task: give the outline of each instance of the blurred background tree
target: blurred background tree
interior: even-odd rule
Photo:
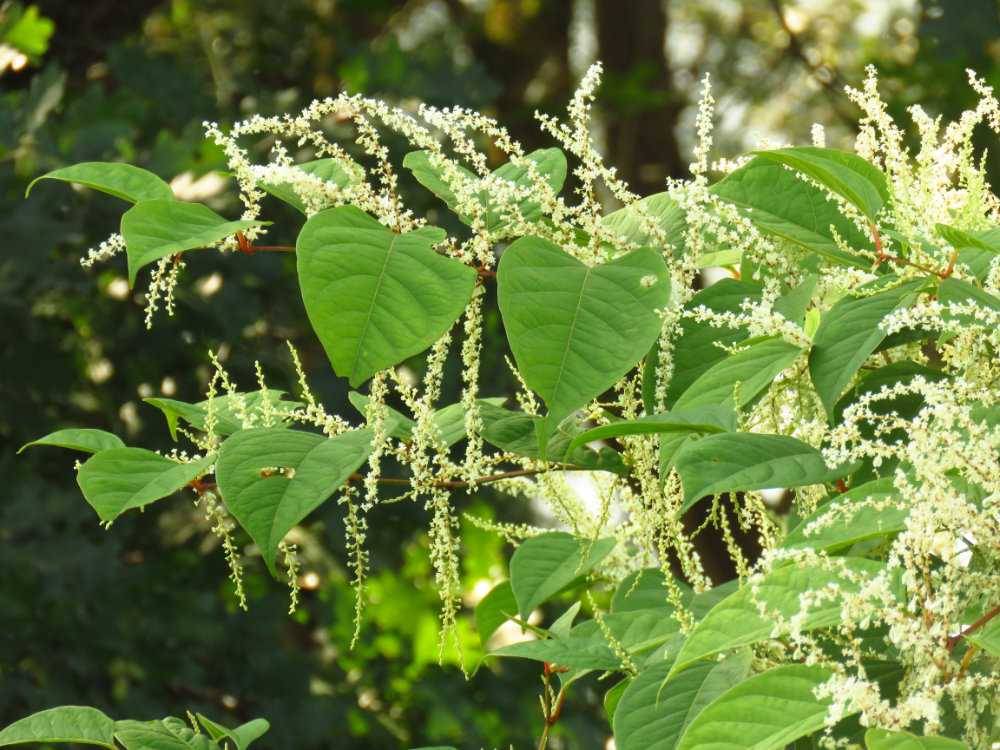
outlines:
[[[26,183],[45,171],[85,160],[129,161],[173,180],[178,193],[234,216],[218,150],[203,140],[201,123],[298,110],[314,98],[348,90],[410,106],[417,102],[474,107],[497,117],[529,149],[551,145],[534,126],[534,111],[560,115],[580,75],[595,58],[606,63],[594,131],[611,162],[641,195],[660,191],[667,176],[684,177],[691,152],[699,79],[709,71],[718,103],[716,153],[732,157],[764,140],[803,144],[814,121],[826,126],[828,145],[850,147],[855,116],[841,89],[860,81],[866,63],[876,64],[893,114],[905,122],[905,107],[917,101],[950,118],[975,99],[964,84],[966,66],[995,83],[1000,75],[1000,12],[992,0],[850,0],[837,4],[811,0],[207,0],[46,0],[38,7],[8,1],[0,11],[0,237],[0,725],[57,703],[93,704],[118,717],[150,718],[194,709],[232,724],[260,714],[273,723],[261,747],[388,748],[443,744],[465,747],[530,745],[538,731],[536,670],[521,662],[488,663],[467,683],[452,652],[437,666],[436,594],[430,589],[423,511],[401,503],[378,508],[372,521],[373,597],[361,643],[349,652],[353,594],[347,586],[338,509],[314,513],[300,535],[306,602],[290,619],[285,591],[250,563],[251,611],[237,613],[221,555],[191,504],[174,499],[102,531],[77,490],[66,453],[41,447],[15,457],[17,447],[54,429],[73,426],[107,428],[146,448],[170,447],[160,416],[140,399],[160,395],[198,401],[209,375],[206,351],[217,351],[235,376],[252,389],[253,359],[259,359],[273,387],[294,387],[283,340],[293,340],[305,358],[314,387],[333,409],[353,413],[306,325],[289,260],[261,253],[252,257],[191,256],[174,318],[158,317],[151,333],[142,327],[142,294],[128,289],[121,263],[81,270],[78,258],[115,228],[124,205],[109,197],[45,182],[23,199]],[[606,686],[593,680],[572,692],[552,746],[601,748],[609,736],[596,708]],[[464,583],[474,592],[504,574],[501,543],[471,529]],[[464,500],[466,510],[518,519],[532,511],[494,505],[486,493]],[[410,185],[409,204],[442,222],[449,221],[432,199]],[[299,220],[276,204],[271,209],[290,240]],[[498,366],[488,395],[502,393],[502,352],[488,352]],[[462,622],[468,659],[479,654],[469,617]]]

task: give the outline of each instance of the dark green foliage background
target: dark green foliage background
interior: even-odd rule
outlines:
[[[108,429],[145,448],[171,447],[157,410],[141,404],[136,385],[148,382],[157,396],[164,375],[177,381],[177,398],[197,401],[207,379],[206,351],[230,343],[227,367],[245,387],[253,387],[252,361],[259,358],[273,388],[294,384],[283,340],[297,343],[315,389],[333,410],[352,413],[305,321],[291,260],[270,253],[244,258],[191,254],[173,319],[159,314],[153,332],[145,331],[139,295],[118,301],[104,291],[124,269],[123,261],[82,271],[77,259],[115,228],[124,204],[102,194],[71,192],[64,184],[42,183],[24,200],[26,183],[45,171],[86,160],[128,161],[168,178],[188,169],[199,175],[224,167],[220,152],[203,140],[202,119],[230,122],[247,114],[291,111],[342,88],[380,97],[472,106],[494,114],[530,148],[545,146],[530,118],[534,109],[559,112],[574,87],[567,62],[571,2],[495,0],[481,11],[452,0],[446,32],[412,49],[402,49],[396,29],[415,20],[424,3],[375,0],[268,2],[261,0],[186,0],[107,3],[49,0],[40,9],[57,23],[49,51],[34,67],[4,74],[0,113],[0,627],[0,725],[58,703],[94,705],[116,718],[154,718],[191,709],[230,724],[264,715],[273,725],[260,747],[385,748],[440,744],[470,747],[530,744],[539,731],[537,671],[525,660],[504,661],[466,681],[455,667],[436,667],[436,593],[407,581],[428,578],[422,511],[401,503],[377,510],[370,521],[377,595],[357,649],[348,652],[354,596],[347,585],[337,508],[325,508],[309,520],[323,545],[306,548],[307,568],[321,573],[326,583],[289,619],[286,594],[255,561],[248,567],[251,612],[237,612],[223,558],[194,509],[183,497],[121,520],[106,534],[81,498],[65,451],[40,447],[15,457],[17,447],[54,429],[75,426]],[[628,12],[608,12],[619,3],[597,0],[598,50],[610,68],[601,101],[607,108],[609,159],[645,194],[685,167],[674,130],[686,99],[663,74],[662,36],[630,33],[666,24],[658,0],[630,3]],[[879,64],[895,110],[924,99],[953,115],[971,98],[953,83],[968,64],[993,81],[999,73],[989,49],[998,24],[996,8],[984,1],[982,12],[938,17],[929,1],[921,11],[917,57],[904,67],[876,43],[864,55]],[[556,733],[568,747],[602,747],[609,732],[597,706],[608,685],[593,681],[571,693]],[[466,572],[472,582],[502,560],[499,544],[475,535]],[[821,91],[806,108],[812,121],[836,122],[841,116]],[[750,92],[765,101],[770,81],[801,62],[789,53]],[[226,279],[220,293],[202,298],[191,282],[217,271]],[[87,376],[88,364],[103,358],[115,363],[112,378],[98,385]],[[406,200],[417,212],[441,210],[424,191],[412,190]],[[297,218],[274,203],[272,218],[289,221],[289,236],[271,235],[278,245],[294,236]],[[500,377],[503,351],[485,353]],[[844,82],[857,83],[859,70],[838,71]],[[132,403],[138,418],[123,420],[121,406]],[[769,14],[775,3],[759,2],[750,11]],[[743,82],[735,79],[714,81],[718,91]],[[532,86],[542,68],[548,71],[543,86]],[[468,62],[455,63],[456,44]],[[234,217],[234,204],[217,208]]]

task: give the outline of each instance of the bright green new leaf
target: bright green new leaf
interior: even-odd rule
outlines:
[[[255,740],[267,732],[270,727],[269,721],[261,718],[254,719],[239,726],[234,729],[230,729],[209,719],[201,714],[196,713],[198,720],[208,733],[212,740],[228,750],[245,750]],[[220,742],[220,740],[228,740],[228,742]]]
[[[245,393],[218,395],[211,400],[212,412],[215,420],[213,428],[216,435],[230,435],[244,428],[244,419],[249,419],[253,423],[258,425],[263,423],[265,409],[272,412],[279,410],[288,411],[304,406],[301,402],[282,400],[282,396],[287,395],[284,391],[269,389],[265,391],[253,391]],[[145,402],[160,409],[166,418],[169,431],[173,439],[178,439],[176,434],[178,419],[182,419],[198,430],[205,431],[207,427],[206,422],[209,409],[209,401],[205,400],[194,404],[167,398],[145,398]],[[287,424],[275,416],[276,426]]]
[[[726,691],[745,679],[749,671],[751,655],[747,649],[722,662],[706,661],[694,665],[664,684],[670,669],[670,662],[660,662],[634,678],[622,697],[616,710],[613,724],[616,747],[620,750],[674,750],[685,730],[703,709]]]
[[[111,448],[125,447],[124,442],[115,435],[102,430],[86,428],[72,429],[59,430],[26,444],[19,449],[18,454],[26,448],[35,445],[48,445],[95,453]]]
[[[261,221],[228,221],[204,205],[164,199],[142,200],[122,215],[120,231],[125,243],[128,262],[129,283],[133,286],[138,270],[153,261],[188,250],[210,246],[220,240],[246,229],[272,223]]]
[[[493,651],[490,655],[526,658],[578,669],[614,671],[622,668],[622,662],[608,645],[586,638],[551,638],[540,640],[525,641],[507,645]]]
[[[288,532],[341,487],[371,453],[373,434],[370,429],[352,431],[330,438],[293,429],[261,428],[237,432],[221,444],[215,473],[219,491],[231,513],[257,544],[268,569],[275,575],[274,558],[278,545]]]
[[[682,393],[672,407],[676,410],[684,410],[699,407],[718,406],[743,408],[770,386],[776,377],[793,363],[805,350],[776,337],[754,342],[713,365]]]
[[[114,739],[115,722],[96,708],[77,706],[62,706],[41,711],[19,720],[0,730],[0,747],[24,743],[47,743],[68,742],[98,745],[116,750]]]
[[[461,315],[471,297],[477,276],[473,268],[434,252],[431,246],[445,238],[444,230],[428,226],[398,235],[355,206],[345,205],[323,211],[308,219],[297,240],[297,268],[302,295],[308,317],[338,375],[347,377],[355,388],[374,374],[425,350],[451,328]]]
[[[179,463],[151,451],[139,448],[123,447],[103,450],[95,454],[80,467],[77,480],[86,500],[97,512],[102,521],[109,522],[128,509],[141,507],[172,494],[207,472],[215,460],[214,453],[189,463]]]
[[[823,727],[830,705],[830,699],[816,699],[812,691],[831,677],[833,673],[828,667],[793,664],[770,669],[746,679],[728,690],[701,711],[688,726],[677,746],[677,750],[782,750],[786,745]]]
[[[543,458],[547,440],[564,418],[607,389],[638,363],[659,335],[662,321],[655,311],[667,305],[670,289],[669,274],[661,256],[651,249],[642,249],[589,268],[547,240],[535,237],[524,237],[511,244],[503,253],[498,267],[498,301],[510,346],[525,382],[543,398],[549,411],[539,429],[539,441]]]
[[[890,477],[870,482],[837,496],[801,522],[782,540],[780,547],[787,549],[813,549],[837,552],[863,540],[893,535],[905,529],[909,509],[901,504],[902,498]]]
[[[458,208],[459,202],[455,191],[458,186],[450,183],[443,169],[432,162],[427,151],[417,151],[406,154],[402,165],[411,170],[418,181],[442,200],[455,212],[464,223],[471,225],[472,217]],[[538,149],[525,157],[535,163],[537,171],[554,192],[558,192],[564,183],[567,172],[567,163],[564,153],[559,148]],[[476,197],[481,210],[485,210],[485,222],[487,231],[494,235],[503,231],[515,217],[510,208],[493,200],[486,191],[480,191]],[[517,166],[508,162],[493,172],[495,176],[521,187],[528,187],[528,166]],[[537,222],[543,218],[542,206],[536,201],[526,198],[516,203],[519,214],[528,222]],[[477,175],[457,164],[455,168],[463,184],[471,184],[480,179]]]
[[[757,156],[789,166],[814,180],[852,204],[870,220],[874,221],[880,209],[889,199],[886,177],[877,167],[855,154],[834,149],[813,147],[799,147],[754,152]]]
[[[487,642],[496,630],[512,617],[516,617],[518,612],[517,602],[515,598],[509,581],[502,581],[494,586],[476,606],[474,612],[475,622],[481,645],[485,648]]]
[[[638,434],[689,433],[714,433],[736,431],[736,419],[733,410],[722,406],[708,406],[692,408],[678,408],[670,412],[648,415],[631,420],[623,420],[591,429],[576,436],[568,445],[567,454],[578,447],[592,441]]]
[[[85,162],[52,171],[33,180],[29,185],[25,193],[26,197],[37,182],[44,179],[54,179],[83,185],[115,196],[133,203],[141,201],[160,199],[174,201],[175,197],[169,185],[156,175],[145,170],[128,164],[104,162]]]
[[[919,737],[904,731],[896,731],[873,728],[867,731],[865,735],[865,742],[867,750],[971,750],[968,745],[958,740],[938,737]]]
[[[811,378],[829,417],[833,419],[833,407],[865,361],[876,349],[886,335],[880,324],[884,317],[893,311],[909,305],[913,299],[913,293],[922,285],[923,281],[914,281],[866,297],[842,299],[823,315],[813,339],[813,347],[809,356],[809,367]]]
[[[683,512],[701,498],[720,493],[784,487],[788,488],[828,482],[845,476],[847,468],[828,469],[820,451],[791,436],[750,433],[711,434],[688,444],[677,454],[674,464],[684,486],[684,501],[679,512]]]
[[[342,190],[348,186],[358,184],[362,173],[361,167],[352,161],[347,165],[333,158],[325,158],[308,162],[293,165],[294,169],[328,183],[332,183]],[[308,214],[308,209],[294,189],[290,181],[281,183],[260,183],[259,187],[283,201],[291,205],[304,214]]]
[[[605,538],[594,541],[577,538],[565,532],[548,532],[525,540],[513,554],[510,564],[511,585],[521,618],[526,620],[534,609],[591,569],[612,551],[616,543],[613,538]]]
[[[124,746],[125,750],[218,750],[218,746],[206,735],[197,733],[183,722],[172,717],[159,721],[142,722],[131,720],[118,721],[115,725],[115,737]]]
[[[886,568],[882,562],[860,558],[841,558],[826,565],[794,563],[769,572],[755,586],[745,585],[712,608],[695,627],[681,648],[673,667],[674,673],[701,659],[728,650],[753,644],[761,640],[780,637],[788,631],[790,620],[802,613],[802,597],[808,591],[826,591],[830,593],[808,609],[800,621],[801,630],[809,630],[833,626],[843,622],[842,599],[835,592],[858,592],[863,583],[884,572]],[[761,613],[761,607],[775,614],[774,618],[765,618]]]
[[[836,241],[835,234],[843,239],[849,247],[868,250],[871,245],[871,238],[865,235],[846,217],[839,211],[835,202],[829,200],[826,191],[804,180],[782,165],[759,156],[745,166],[731,174],[711,188],[711,192],[734,206],[765,234],[774,235],[842,264],[862,268],[871,268],[871,259],[843,249]]]

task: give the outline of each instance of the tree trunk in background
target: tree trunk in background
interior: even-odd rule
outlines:
[[[603,107],[607,136],[608,162],[618,168],[620,176],[628,182],[634,192],[645,195],[663,191],[666,177],[681,177],[687,174],[687,164],[680,154],[675,129],[685,100],[674,90],[669,63],[665,53],[665,39],[668,21],[662,0],[595,0],[598,58],[604,62],[604,83],[598,98]]]

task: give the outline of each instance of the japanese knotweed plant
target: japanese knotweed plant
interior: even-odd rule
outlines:
[[[482,643],[509,620],[538,636],[492,653],[543,662],[543,747],[570,684],[591,671],[619,676],[605,702],[619,750],[657,748],[990,747],[1000,681],[1000,365],[1000,207],[971,144],[977,124],[1000,134],[1000,107],[989,86],[969,74],[981,103],[946,127],[914,106],[915,155],[878,95],[874,71],[850,96],[862,112],[855,153],[825,148],[820,127],[807,148],[770,148],[710,167],[712,101],[705,81],[693,178],[639,200],[605,163],[590,137],[590,106],[601,69],[593,67],[561,120],[538,118],[558,146],[527,153],[493,119],[462,109],[405,111],[353,95],[316,102],[297,116],[250,118],[227,131],[208,123],[238,183],[244,214],[231,222],[202,205],[176,200],[166,182],[125,164],[83,163],[44,176],[100,189],[134,203],[113,235],[86,262],[125,253],[130,283],[147,264],[153,267],[147,315],[167,306],[188,252],[211,247],[228,254],[293,251],[308,320],[359,413],[332,415],[310,392],[295,352],[297,401],[265,386],[241,392],[220,365],[201,403],[150,398],[188,448],[161,456],[95,430],[61,430],[35,442],[93,453],[78,469],[79,486],[103,523],[188,487],[221,534],[238,588],[242,562],[232,537],[237,524],[253,540],[270,572],[287,569],[294,589],[298,569],[286,536],[322,502],[342,505],[361,622],[367,566],[366,522],[385,482],[405,483],[406,498],[427,507],[444,641],[452,636],[461,605],[457,496],[487,484],[511,496],[541,498],[566,532],[475,520],[514,544],[509,580],[498,583],[474,610]],[[27,718],[0,733],[0,744],[63,739],[137,749],[130,724],[62,708]],[[440,200],[466,227],[453,237],[406,207],[398,188],[400,166]],[[268,200],[289,202],[306,217],[294,247],[266,246]],[[508,391],[482,394],[480,355],[485,345],[510,347]],[[528,626],[533,610],[581,584],[613,590],[605,612],[588,590],[552,622]],[[710,530],[734,563],[736,580],[713,581],[696,546]],[[462,362],[461,394],[445,399],[442,368],[452,351]],[[507,340],[483,341],[492,286]],[[779,513],[762,494],[768,488],[792,489],[791,511]],[[391,161],[387,136],[411,144],[401,166]],[[724,267],[726,278],[700,289],[700,270]],[[252,160],[253,144],[273,143],[267,163]],[[161,734],[193,731],[167,722],[145,725]],[[418,383],[403,362],[425,356]],[[607,214],[600,196],[610,194],[623,207]],[[745,536],[755,537],[760,554],[745,553]],[[351,126],[347,146],[331,138]]]

